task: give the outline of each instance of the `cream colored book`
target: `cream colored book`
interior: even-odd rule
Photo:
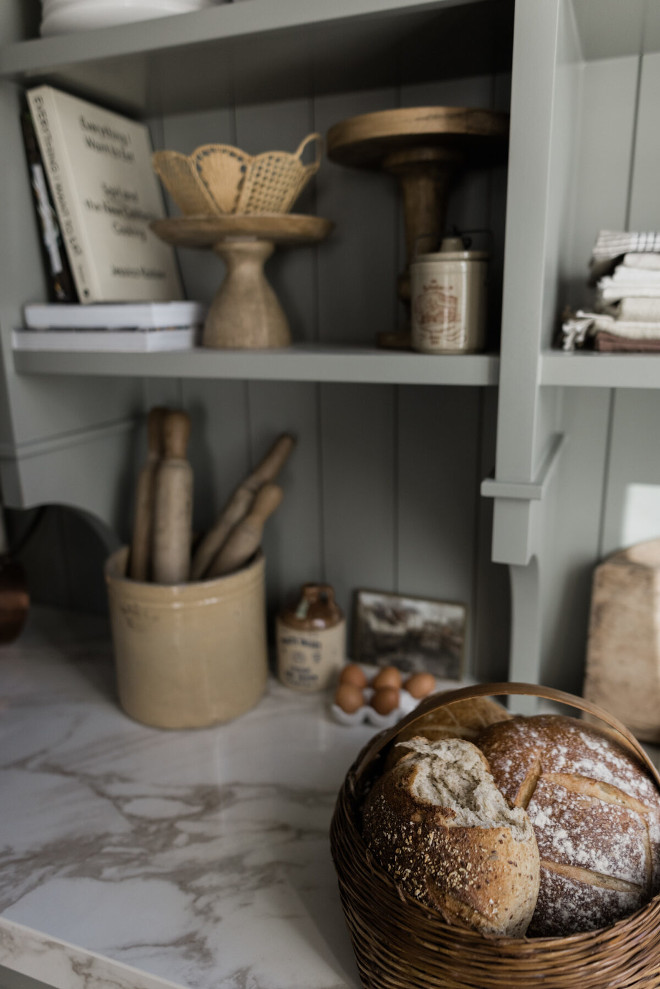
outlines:
[[[162,193],[151,164],[152,150],[148,131],[145,125],[49,86],[39,86],[28,91],[27,99],[80,302],[124,302],[177,300],[183,297],[174,251],[150,230],[150,221],[164,217]]]

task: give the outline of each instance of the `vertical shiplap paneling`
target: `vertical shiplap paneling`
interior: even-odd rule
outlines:
[[[593,567],[598,558],[602,492],[606,469],[611,393],[605,389],[565,389],[563,396],[559,428],[567,438],[549,494],[552,509],[547,513],[542,576],[543,610],[542,682],[581,694]]]
[[[656,429],[648,430],[649,424],[657,423],[660,407],[656,392],[618,391],[614,397],[608,466],[602,524],[602,538],[598,556],[603,557],[622,547],[629,532],[637,532],[637,538],[653,538],[660,529],[660,520],[654,525],[654,491],[660,483],[657,467],[660,451]],[[657,108],[660,97],[660,55],[645,55],[640,68],[638,101],[634,136],[634,156],[631,176],[625,186],[629,211],[622,228],[645,230],[657,229],[660,225],[660,201],[657,181],[660,165],[660,141],[657,124]],[[651,507],[650,515],[644,524],[630,525],[629,513],[635,506],[634,494],[641,492],[632,485],[642,486],[645,491],[644,498]]]
[[[398,472],[399,516],[398,582],[400,591],[440,599],[462,601],[470,610],[470,623],[474,622],[473,605],[473,590],[479,471],[479,393],[477,389],[454,388],[413,388],[401,387],[400,391]]]
[[[477,679],[498,681],[508,677],[511,619],[511,588],[508,566],[492,563],[493,499],[480,498],[478,506],[478,526],[475,557],[476,571],[473,584],[473,604],[471,673]],[[488,320],[487,349],[499,350],[501,326],[502,288],[506,217],[507,165],[506,160],[491,167],[489,174],[488,226],[491,231],[488,292]],[[479,480],[494,475],[497,422],[498,393],[496,389],[483,389],[481,393],[480,422]],[[509,112],[511,91],[511,73],[502,71],[494,74],[492,81],[491,109]]]
[[[320,414],[323,556],[326,579],[336,587],[342,607],[349,613],[354,590],[362,586],[393,591],[395,582],[395,389],[388,386],[337,385],[320,385]],[[350,170],[326,160],[317,189],[317,211],[336,222],[334,235],[318,253],[318,334],[320,342],[373,346],[379,333],[394,330],[397,318],[396,277],[398,200],[394,180],[378,172]],[[325,134],[332,125],[354,115],[398,106],[397,91],[391,89],[319,97],[315,102],[315,127]]]
[[[347,168],[325,159],[317,184],[317,212],[335,222],[335,231],[319,252],[318,301],[319,317],[319,339],[325,343],[373,346],[379,332],[388,332],[395,327],[396,305],[397,244],[394,238],[398,207],[395,180],[381,172]],[[388,109],[399,104],[396,90],[388,89],[320,97],[315,100],[315,125],[324,136],[332,125],[355,115]]]
[[[612,395],[603,389],[567,389],[557,412],[556,428],[567,437],[551,492],[552,506],[547,515],[541,586],[544,594],[542,660],[544,682],[581,693],[593,566],[599,555],[602,518],[603,485],[607,464]],[[633,144],[637,83],[637,58],[628,58],[586,62],[580,67],[579,92],[579,133],[569,198],[571,218],[569,228],[563,232],[565,254],[560,267],[569,276],[563,280],[561,304],[584,304],[590,298],[587,286],[591,250],[599,229],[625,229]]]
[[[603,557],[631,543],[657,537],[660,533],[660,443],[656,424],[660,421],[660,395],[654,391],[619,390],[615,396],[601,551]],[[635,149],[630,195],[629,230],[656,230],[660,228],[660,196],[658,192],[658,176],[660,172],[660,135],[658,129],[658,106],[660,102],[660,54],[644,55],[641,66]]]
[[[473,581],[471,627],[472,643],[470,672],[478,680],[506,681],[509,671],[509,662],[511,595],[509,568],[505,565],[492,562],[493,499],[479,497],[477,508],[477,533],[475,551],[475,572]],[[493,387],[481,390],[480,417],[480,443],[477,481],[494,474],[498,393]]]
[[[446,388],[399,388],[398,582],[400,591],[464,602],[469,608],[468,671],[486,666],[484,658],[476,656],[473,644],[486,637],[476,631],[481,622],[497,622],[503,615],[493,615],[491,595],[486,593],[484,581],[490,568],[490,529],[481,533],[479,495],[483,454],[482,405],[480,389]],[[496,185],[492,168],[468,168],[457,173],[447,203],[446,227],[466,231],[482,231],[472,234],[474,247],[490,249],[503,240],[504,202],[505,188]],[[489,74],[403,87],[402,103],[407,106],[439,105],[495,108],[496,82]],[[480,587],[485,608],[477,607],[476,587]],[[403,248],[400,243],[400,265],[406,263]],[[489,337],[497,337],[497,326]]]
[[[393,439],[395,432],[395,409],[392,389],[381,386],[340,385],[321,388],[323,555],[327,579],[336,589],[342,608],[348,609],[355,589],[368,588],[389,591],[395,590],[395,521],[396,517],[395,454]]]
[[[617,390],[615,398],[608,473],[606,481],[606,495],[601,552],[603,558],[631,544],[660,536],[660,440],[658,430],[660,419],[660,393],[652,390]]]
[[[638,69],[638,58],[630,57],[585,63],[581,69],[582,107],[580,117],[579,147],[573,179],[571,210],[573,219],[570,239],[567,243],[565,268],[570,274],[564,285],[565,296],[561,303],[576,307],[591,303],[592,294],[587,287],[590,254],[600,229],[626,229],[629,187],[633,155]]]
[[[660,54],[647,54],[642,59],[634,164],[631,188],[629,225],[631,230],[660,230],[660,194],[658,189],[660,172],[660,128],[658,124],[658,107],[660,103]]]

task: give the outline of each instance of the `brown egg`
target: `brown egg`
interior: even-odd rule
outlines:
[[[353,713],[365,704],[363,693],[361,689],[353,684],[348,683],[344,683],[339,685],[336,691],[334,701],[346,713]]]
[[[339,683],[342,684],[346,683],[355,685],[361,689],[367,686],[368,681],[366,675],[360,666],[355,663],[348,663],[341,671],[339,677]]]
[[[436,685],[435,678],[432,674],[423,672],[411,675],[405,682],[404,688],[414,699],[421,699],[434,691]]]
[[[370,703],[373,709],[378,713],[384,715],[389,714],[399,706],[399,689],[391,686],[386,686],[376,689],[371,699]]]
[[[400,671],[394,666],[386,666],[372,680],[371,685],[375,690],[383,687],[392,687],[400,690],[402,683],[402,676]]]

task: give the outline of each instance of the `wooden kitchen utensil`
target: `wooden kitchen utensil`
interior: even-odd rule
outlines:
[[[165,417],[163,425],[163,456],[156,472],[154,502],[153,558],[152,565],[154,582],[165,584],[179,584],[187,581],[189,576],[192,527],[192,504],[193,482],[192,469],[185,455],[191,427],[189,415],[182,411],[170,411]]]
[[[153,407],[148,414],[147,423],[147,459],[139,474],[136,489],[134,523],[129,558],[129,577],[134,580],[144,581],[149,579],[151,563],[153,539],[153,524],[155,481],[156,472],[163,452],[163,426],[165,417],[168,411],[166,407]]]
[[[256,493],[263,484],[274,481],[288,458],[295,444],[295,438],[289,434],[282,434],[275,442],[258,466],[241,484],[234,492],[214,525],[202,539],[193,556],[191,571],[191,580],[198,580],[204,577],[209,566],[236,524],[247,515]]]
[[[260,546],[265,522],[281,503],[283,496],[282,487],[269,481],[261,487],[257,493],[249,513],[232,531],[226,542],[212,562],[207,576],[211,579],[235,571],[248,561]]]

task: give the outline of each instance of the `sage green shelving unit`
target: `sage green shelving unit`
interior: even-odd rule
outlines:
[[[0,63],[0,114],[8,162],[1,189],[0,316],[3,406],[0,463],[4,501],[17,508],[52,501],[79,506],[124,533],[132,482],[144,448],[143,413],[155,400],[183,403],[193,414],[198,518],[207,525],[217,505],[278,429],[294,429],[300,441],[285,481],[288,500],[267,537],[270,603],[277,604],[299,581],[322,577],[334,583],[345,608],[355,587],[366,586],[469,602],[468,672],[480,677],[538,680],[579,691],[581,683],[592,567],[627,538],[660,535],[659,359],[653,356],[564,354],[551,348],[564,305],[588,303],[587,264],[598,229],[657,229],[660,225],[660,138],[654,115],[660,96],[660,4],[647,0],[479,0],[247,0],[140,24],[43,39],[22,22],[26,8],[16,0],[5,7]],[[11,352],[11,335],[25,302],[46,297],[17,119],[21,90],[44,80],[148,120],[155,146],[186,150],[215,139],[253,150],[296,146],[303,134],[355,114],[400,105],[479,105],[511,111],[509,166],[468,173],[452,194],[449,220],[465,228],[492,228],[493,307],[488,354],[438,358],[375,349],[375,335],[400,323],[395,281],[405,252],[397,191],[386,176],[366,175],[325,163],[298,207],[336,221],[327,244],[275,258],[270,274],[291,320],[295,342],[290,351],[131,355]],[[209,299],[219,280],[218,260],[193,251],[179,252],[188,295]]]

